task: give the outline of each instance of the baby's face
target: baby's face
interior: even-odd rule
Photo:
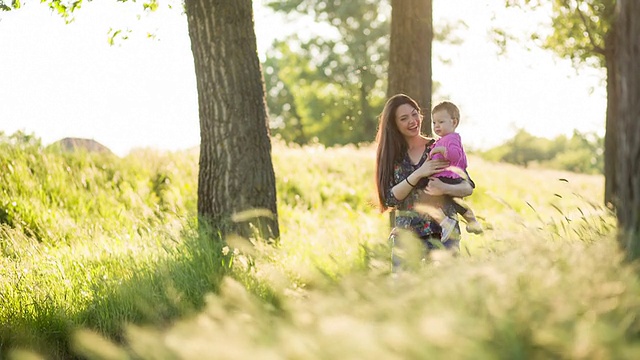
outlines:
[[[441,137],[449,134],[454,132],[457,126],[457,120],[455,120],[450,116],[446,110],[442,110],[436,112],[432,115],[433,127],[434,132]]]

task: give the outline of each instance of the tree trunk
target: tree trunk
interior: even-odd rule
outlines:
[[[618,238],[630,259],[637,259],[640,254],[640,103],[640,43],[639,39],[640,29],[640,3],[636,0],[618,0],[616,25],[617,42],[616,47],[618,110],[618,127],[617,136],[618,142],[617,181],[618,197],[617,212],[619,233]]]
[[[186,0],[185,5],[197,80],[201,140],[200,149],[198,193],[198,220],[209,224],[223,233],[236,232],[243,236],[251,236],[257,233],[264,238],[277,238],[279,234],[276,203],[275,178],[271,157],[271,146],[268,129],[264,86],[258,58],[251,0],[214,0],[208,1]]]
[[[616,37],[615,25],[607,35],[605,53],[604,52],[607,74],[607,99],[606,122],[606,129],[604,141],[605,153],[604,166],[605,186],[604,203],[609,207],[615,208],[617,201],[617,174],[616,167],[617,155],[618,117],[617,113],[618,109],[618,98],[616,86],[617,81],[615,48]]]
[[[419,103],[428,119],[422,123],[422,133],[432,136],[430,116],[432,89],[432,68],[431,64],[433,32],[432,19],[432,0],[392,0],[391,28],[387,96],[391,96],[398,93],[403,93],[411,97]]]

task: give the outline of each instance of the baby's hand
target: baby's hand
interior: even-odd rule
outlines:
[[[429,155],[429,158],[431,158],[436,154],[441,154],[445,159],[447,152],[446,147],[440,146],[436,147],[435,147],[430,151]]]

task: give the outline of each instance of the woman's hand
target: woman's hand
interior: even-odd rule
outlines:
[[[456,197],[466,197],[471,195],[473,191],[473,187],[471,185],[468,181],[464,181],[459,184],[447,184],[436,178],[431,178],[425,190],[426,193],[432,196],[437,196],[448,195]]]
[[[430,160],[425,161],[414,173],[418,174],[422,178],[429,177],[434,175],[440,172],[445,169],[449,166],[449,162],[446,160]]]

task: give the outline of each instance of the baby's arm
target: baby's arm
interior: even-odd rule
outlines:
[[[438,146],[431,149],[431,150],[429,154],[429,158],[438,159],[448,159],[447,156],[447,148],[443,146]],[[441,156],[436,156],[439,154]]]

